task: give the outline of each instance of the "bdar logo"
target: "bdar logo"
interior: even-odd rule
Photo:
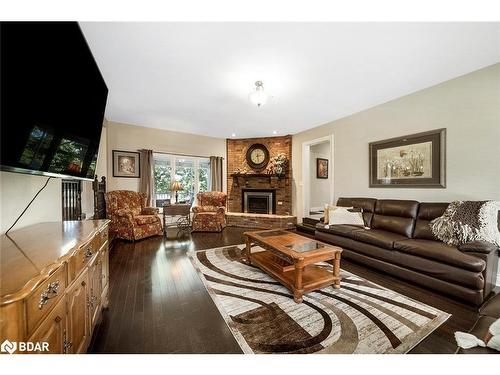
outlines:
[[[9,340],[5,340],[1,345],[0,348],[1,352],[7,352],[11,354],[12,354],[16,351],[17,347],[17,343],[15,342],[10,342]]]

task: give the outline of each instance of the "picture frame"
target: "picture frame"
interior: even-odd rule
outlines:
[[[317,179],[328,179],[329,170],[329,161],[328,159],[320,158],[316,158],[316,175]]]
[[[113,162],[113,177],[136,178],[140,178],[140,154],[141,153],[137,152],[118,150],[112,150]]]
[[[428,131],[369,143],[369,188],[446,188],[446,128]]]

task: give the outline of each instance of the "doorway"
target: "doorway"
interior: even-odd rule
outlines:
[[[333,158],[334,153],[333,148],[334,144],[332,135],[302,143],[302,165],[303,195],[303,217],[310,217],[317,218],[323,215],[325,204],[332,204],[334,199]]]

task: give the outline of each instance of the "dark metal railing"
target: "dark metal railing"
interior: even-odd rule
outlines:
[[[73,220],[81,220],[81,181],[77,180],[62,180],[62,217],[64,221]]]

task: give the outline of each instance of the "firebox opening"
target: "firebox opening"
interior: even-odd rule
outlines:
[[[276,214],[275,195],[275,189],[243,189],[242,192],[243,197],[242,202],[242,211],[245,213],[272,214]]]

